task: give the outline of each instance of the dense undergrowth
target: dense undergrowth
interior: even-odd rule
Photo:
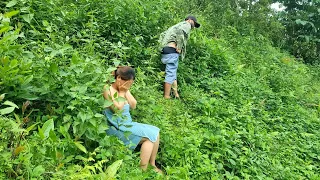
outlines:
[[[178,76],[181,100],[163,100],[162,95],[163,73],[157,50],[158,35],[166,28],[182,19],[188,12],[180,9],[179,2],[163,1],[88,1],[13,0],[9,2],[0,2],[0,94],[6,94],[1,96],[0,137],[0,179],[7,179],[160,179],[164,177],[151,171],[143,173],[139,168],[139,151],[132,152],[114,137],[106,136],[105,131],[107,127],[102,111],[104,102],[101,95],[102,88],[112,69],[119,64],[134,64],[138,73],[132,92],[138,101],[138,108],[131,113],[136,121],[156,125],[161,129],[161,137],[158,164],[165,172],[168,179],[320,179],[320,132],[320,83],[319,66],[308,67],[287,53],[275,48],[267,38],[258,34],[244,35],[233,27],[226,27],[219,30],[219,38],[210,36],[214,30],[204,14],[198,16],[203,27],[193,32],[189,41],[186,59],[180,61]]]

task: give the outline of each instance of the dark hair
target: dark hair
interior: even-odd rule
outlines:
[[[120,79],[127,80],[134,80],[135,78],[135,72],[134,68],[133,68],[129,66],[121,66],[119,67],[118,67],[114,74],[115,74],[115,79],[119,76],[122,78]]]

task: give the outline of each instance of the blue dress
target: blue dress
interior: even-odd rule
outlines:
[[[129,145],[130,143],[130,149],[134,150],[143,137],[148,139],[153,142],[156,142],[160,129],[157,127],[151,125],[134,122],[132,120],[130,113],[130,106],[129,104],[125,104],[122,110],[123,110],[121,117],[117,117],[108,107],[104,112],[104,113],[107,118],[109,126],[109,129],[107,130],[106,131],[108,135],[113,135],[117,137],[122,141],[123,141],[125,145]],[[130,135],[126,135],[125,132],[129,132]]]

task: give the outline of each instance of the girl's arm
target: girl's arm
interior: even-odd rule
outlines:
[[[130,106],[130,108],[135,109],[136,107],[137,102],[135,98],[133,96],[129,90],[128,90],[125,95],[126,100],[127,98],[128,103]]]

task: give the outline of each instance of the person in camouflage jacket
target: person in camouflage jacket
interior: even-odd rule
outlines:
[[[161,53],[161,59],[162,63],[166,65],[165,73],[164,92],[164,98],[168,99],[170,98],[171,86],[173,90],[175,97],[179,98],[177,82],[177,77],[178,61],[180,54],[183,61],[186,53],[186,49],[187,41],[189,37],[191,29],[201,27],[197,20],[194,16],[188,16],[184,21],[177,24],[169,28],[164,32],[160,36],[159,40]]]

